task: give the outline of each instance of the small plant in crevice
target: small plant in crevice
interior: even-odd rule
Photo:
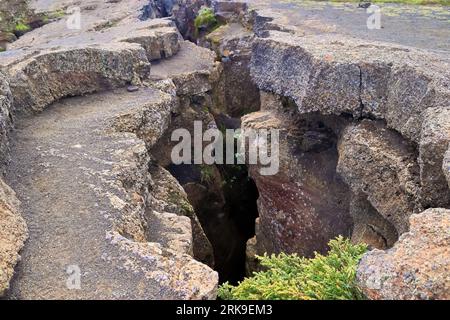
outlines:
[[[349,240],[340,236],[329,242],[330,250],[326,256],[316,253],[314,258],[309,259],[300,257],[295,254],[290,255],[282,253],[277,255],[258,257],[264,270],[256,273],[251,277],[245,279],[236,286],[226,283],[219,287],[218,298],[225,300],[359,300],[365,298],[356,284],[356,272],[358,264],[362,256],[367,250],[367,245],[363,244],[352,245]]]
[[[31,27],[27,24],[23,22],[19,22],[15,25],[14,30],[14,32],[19,34],[23,34],[31,30]]]
[[[214,174],[213,167],[209,165],[201,165],[200,171],[201,175],[201,182],[205,184],[211,183],[214,177]]]
[[[215,16],[214,10],[212,8],[206,7],[202,7],[199,11],[194,21],[194,25],[197,33],[201,30],[200,29],[210,30],[214,28],[218,25],[218,22]]]

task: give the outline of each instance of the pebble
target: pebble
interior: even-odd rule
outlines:
[[[128,92],[135,92],[139,90],[139,87],[132,85],[130,86],[128,86],[127,89]]]

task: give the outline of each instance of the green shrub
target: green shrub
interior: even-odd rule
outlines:
[[[20,22],[16,24],[14,30],[17,32],[19,32],[23,33],[27,32],[31,30],[31,27],[28,25],[22,22]]]
[[[217,25],[217,21],[215,16],[214,11],[212,8],[204,7],[202,7],[199,11],[197,16],[194,21],[194,24],[197,30],[202,27],[204,27],[208,29],[211,28],[215,27]]]
[[[219,289],[219,298],[226,300],[345,300],[365,299],[355,282],[357,265],[362,256],[367,250],[367,246],[363,244],[354,245],[341,236],[329,242],[330,250],[326,256],[316,253],[314,258],[310,259],[299,257],[295,254],[291,255],[284,254],[258,257],[265,270],[257,273],[252,277],[245,279],[236,286],[232,286],[225,282]]]

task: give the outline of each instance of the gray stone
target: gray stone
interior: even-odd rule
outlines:
[[[214,266],[214,258],[213,249],[210,242],[206,236],[192,205],[189,203],[187,194],[175,178],[166,170],[159,166],[152,166],[150,170],[153,183],[151,187],[151,194],[149,200],[150,206],[155,210],[162,212],[169,212],[190,218],[192,226],[193,246],[193,255],[197,260],[206,264],[212,267]]]
[[[189,41],[185,41],[180,44],[180,49],[177,55],[171,59],[153,63],[150,80],[155,81],[167,79],[171,79],[176,87],[177,96],[192,96],[204,94],[212,89],[212,84],[217,75],[214,53],[210,50],[199,47]]]
[[[250,75],[250,63],[252,52],[252,45],[255,37],[253,33],[243,27],[238,23],[232,23],[220,27],[207,35],[206,40],[208,47],[215,51],[217,56],[222,58],[222,72],[218,86],[215,90],[216,109],[220,110],[232,117],[239,117],[245,114],[259,110],[260,106],[260,101],[259,90],[253,82]]]
[[[145,88],[130,94],[125,88],[111,92],[63,100],[41,114],[20,121],[12,149],[12,162],[9,171],[9,179],[23,203],[26,219],[32,239],[24,248],[15,280],[11,283],[10,298],[61,299],[203,299],[215,297],[218,279],[216,272],[192,258],[192,232],[189,218],[147,206],[151,181],[149,170],[150,155],[147,148],[161,137],[167,126],[171,111],[176,108],[176,98],[152,88]],[[81,269],[81,290],[71,290],[66,287],[66,268],[72,264]]]
[[[273,92],[294,99],[301,113],[318,112],[325,114],[350,114],[355,117],[368,116],[386,120],[389,127],[394,129],[415,142],[419,141],[424,110],[430,107],[447,106],[450,97],[449,62],[443,57],[419,50],[390,44],[374,43],[334,35],[306,36],[302,37],[282,32],[271,31],[269,38],[259,38],[254,45],[252,61],[252,76],[260,89]]]
[[[446,207],[450,206],[450,190],[445,175],[445,171],[442,171],[444,155],[449,147],[450,139],[450,108],[443,108],[438,107],[434,108],[430,108],[425,111],[424,121],[422,127],[421,136],[419,146],[419,155],[418,162],[420,166],[421,194],[421,200],[424,207]]]
[[[410,217],[410,231],[402,235],[393,248],[386,251],[374,250],[369,252],[364,255],[358,267],[357,280],[365,295],[370,299],[404,300],[419,299],[437,299],[448,300],[450,296],[450,239],[449,235],[450,225],[450,211],[445,209],[429,209],[419,214],[415,214]]]
[[[9,283],[14,274],[14,268],[20,259],[19,252],[22,248],[28,236],[26,224],[21,215],[20,207],[20,203],[12,189],[0,178],[0,298],[4,295],[6,291],[9,287]]]
[[[351,232],[351,219],[348,207],[348,189],[336,173],[337,153],[333,147],[336,138],[331,127],[340,125],[331,117],[327,118],[319,115],[303,116],[290,106],[283,103],[279,96],[261,92],[262,104],[262,111],[249,114],[242,118],[242,129],[280,129],[279,152],[280,167],[278,174],[265,176],[260,173],[260,165],[249,165],[249,174],[256,183],[260,196],[258,200],[259,224],[256,235],[256,249],[258,254],[286,252],[311,257],[315,251],[326,253],[328,240],[340,234],[349,236]],[[315,132],[326,137],[322,141],[317,143],[314,152],[302,149],[303,140],[308,139],[308,133]]]
[[[5,76],[0,72],[0,168],[4,167],[7,163],[9,154],[8,144],[9,131],[12,125],[11,120],[12,117],[11,112],[11,106],[13,102],[12,96],[8,81],[7,81]]]
[[[411,146],[397,133],[388,129],[381,123],[368,120],[364,120],[358,124],[350,125],[344,130],[338,144],[339,160],[337,166],[337,171],[355,194],[361,193],[365,195],[372,206],[388,221],[393,225],[400,235],[408,230],[409,216],[415,212],[420,211],[420,188],[418,176],[419,169]]]

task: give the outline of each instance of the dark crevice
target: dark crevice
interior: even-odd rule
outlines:
[[[200,165],[170,165],[167,169],[178,180],[185,190],[206,235],[213,247],[215,264],[214,268],[219,274],[219,283],[228,282],[235,284],[243,279],[245,275],[246,249],[246,242],[255,235],[255,220],[258,216],[257,205],[256,201],[259,195],[254,181],[249,178],[246,166],[242,165],[214,165],[210,166]]]
[[[359,118],[361,118],[363,117],[364,107],[365,107],[362,99],[363,83],[362,74],[362,70],[360,66],[358,66],[359,72]]]
[[[149,1],[149,3],[148,4],[143,6],[141,10],[141,13],[139,17],[140,20],[143,21],[150,19],[159,18],[170,17],[172,14],[172,10],[174,5],[174,1],[172,0],[158,0],[154,1]]]

